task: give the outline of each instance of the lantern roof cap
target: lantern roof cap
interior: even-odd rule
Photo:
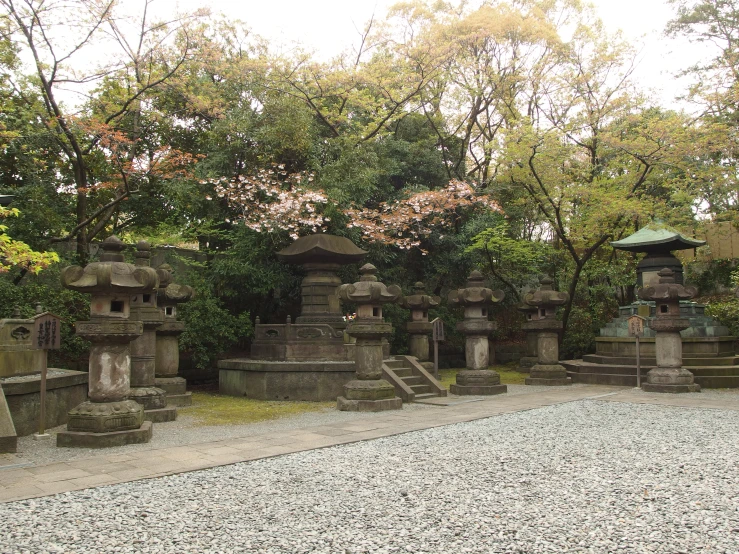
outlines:
[[[326,263],[347,264],[361,261],[367,252],[357,247],[352,241],[347,238],[328,234],[320,233],[299,238],[289,246],[277,253],[277,257],[284,262],[295,264],[316,263]]]
[[[650,225],[648,225],[629,236],[617,241],[610,242],[611,246],[617,249],[633,252],[666,252],[694,248],[706,244],[706,240],[691,239],[675,231]]]

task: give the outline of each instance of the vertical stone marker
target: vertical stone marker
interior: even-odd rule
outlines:
[[[526,320],[521,328],[525,331],[526,340],[525,349],[520,355],[518,371],[526,373],[529,373],[531,368],[538,362],[538,330],[530,328],[529,323],[537,318],[538,309],[534,306],[530,306],[522,302],[516,308],[525,315]]]
[[[415,282],[413,289],[413,294],[402,299],[401,306],[411,311],[411,321],[406,324],[407,331],[409,335],[409,355],[416,357],[423,367],[428,370],[433,369],[433,362],[430,362],[429,347],[429,336],[432,331],[432,325],[428,317],[428,310],[439,305],[440,300],[438,296],[426,295],[424,282]]]
[[[489,334],[497,328],[495,322],[488,321],[488,307],[504,299],[504,292],[484,288],[484,278],[479,271],[475,270],[469,275],[466,288],[451,291],[448,296],[449,304],[464,307],[464,320],[457,324],[457,329],[466,335],[465,353],[466,357],[466,369],[457,373],[456,384],[450,385],[450,393],[458,395],[493,395],[507,392],[507,385],[500,385],[500,375],[495,371],[489,369]]]
[[[682,366],[682,340],[680,331],[689,327],[689,319],[680,317],[680,300],[690,300],[696,293],[696,289],[676,283],[675,274],[671,269],[665,268],[658,272],[659,283],[639,289],[639,297],[643,300],[656,302],[656,317],[648,324],[656,332],[655,345],[657,366],[647,373],[647,381],[642,384],[642,390],[649,392],[666,392],[673,393],[700,392],[700,386],[694,382],[694,375]]]
[[[141,404],[129,399],[131,362],[130,341],[143,334],[143,323],[129,319],[131,298],[134,294],[154,291],[158,283],[157,274],[152,268],[135,266],[124,262],[122,252],[126,246],[116,236],[103,240],[100,261],[91,263],[85,267],[71,266],[63,269],[61,276],[63,286],[79,292],[91,294],[90,320],[76,323],[76,333],[92,343],[89,356],[89,399],[70,411],[67,430],[57,434],[57,446],[94,448],[148,442],[152,435],[152,423],[144,420],[144,409]]]
[[[554,280],[546,275],[540,279],[540,289],[524,296],[524,303],[537,309],[536,316],[524,325],[527,332],[533,331],[537,333],[537,362],[530,370],[530,377],[525,380],[526,385],[543,385],[556,386],[571,385],[572,379],[567,376],[566,370],[559,362],[559,332],[562,327],[562,322],[556,319],[556,309],[567,302],[570,294],[563,292],[555,291],[552,287]]]
[[[156,348],[157,344],[156,332],[165,320],[157,304],[157,288],[135,294],[131,298],[130,319],[143,322],[143,334],[131,341],[130,345],[131,353],[131,387],[129,398],[138,402],[144,407],[146,420],[154,422],[166,422],[176,420],[177,415],[176,408],[172,406],[167,407],[167,393],[155,385]],[[151,255],[149,244],[145,241],[139,241],[134,255],[136,267],[149,268]]]
[[[337,398],[337,409],[344,411],[382,411],[402,408],[402,399],[395,396],[395,387],[382,378],[383,347],[382,339],[392,335],[392,325],[383,321],[382,304],[397,302],[401,295],[401,289],[395,285],[387,287],[376,278],[377,268],[371,264],[365,264],[360,270],[361,276],[360,281],[353,284],[342,284],[336,292],[341,301],[357,303],[356,318],[349,323],[346,330],[349,336],[356,338],[355,355],[356,378],[344,385],[344,395]]]
[[[155,385],[167,391],[167,401],[169,406],[190,406],[192,402],[192,393],[186,391],[186,380],[178,375],[179,367],[179,336],[184,332],[185,326],[183,322],[177,320],[177,305],[191,300],[194,296],[194,290],[189,286],[177,284],[173,280],[173,271],[171,265],[163,264],[156,269],[159,276],[159,286],[157,294],[158,305],[163,317],[163,322],[156,330],[156,376]]]

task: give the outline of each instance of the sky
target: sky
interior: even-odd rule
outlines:
[[[213,13],[223,13],[232,18],[244,21],[254,32],[286,48],[297,42],[314,49],[319,56],[328,58],[356,43],[360,31],[373,13],[381,17],[397,0],[278,0],[235,2],[231,0],[175,0],[182,10],[191,10],[200,7],[209,7]],[[634,76],[646,89],[652,90],[662,105],[676,107],[681,105],[673,100],[687,85],[687,81],[674,78],[679,69],[696,62],[707,54],[707,50],[684,39],[674,40],[666,38],[663,33],[666,23],[673,17],[674,9],[666,0],[590,0],[609,31],[621,30],[626,38],[639,48],[639,64]],[[170,6],[173,0],[159,0]]]

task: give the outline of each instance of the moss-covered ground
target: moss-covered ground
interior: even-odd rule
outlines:
[[[228,396],[207,392],[193,392],[193,403],[191,407],[177,409],[183,414],[193,417],[196,423],[203,426],[220,425],[232,425],[247,424],[293,416],[311,412],[321,412],[335,407],[335,402],[264,401],[245,398]]]

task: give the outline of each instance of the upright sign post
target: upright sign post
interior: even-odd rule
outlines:
[[[434,345],[434,376],[438,381],[439,377],[438,352],[438,343],[445,340],[443,320],[437,318],[432,321],[432,338]]]
[[[638,315],[632,315],[627,319],[629,336],[635,337],[636,343],[636,356],[637,378],[637,387],[641,388],[640,348],[640,337],[643,335],[646,318]]]
[[[48,355],[48,349],[60,349],[60,333],[61,319],[57,316],[47,312],[38,314],[34,318],[33,342],[36,347],[44,351],[43,361],[41,374],[40,393],[40,405],[39,428],[38,433],[34,434],[34,439],[45,439],[51,436],[45,432],[46,408],[46,390]]]

